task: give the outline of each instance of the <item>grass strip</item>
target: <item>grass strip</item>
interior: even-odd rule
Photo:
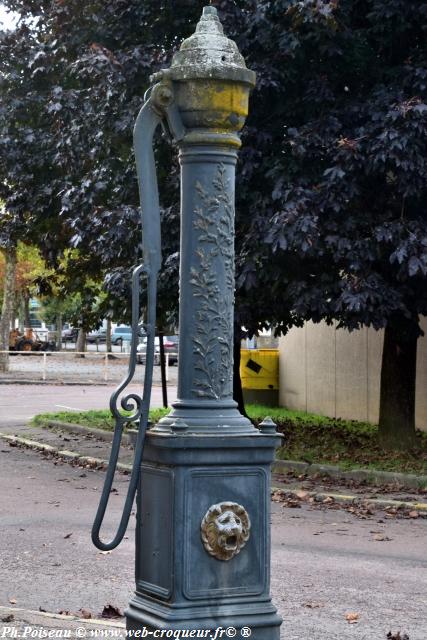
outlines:
[[[282,407],[275,408],[262,405],[247,405],[246,410],[249,417],[256,425],[268,415],[277,423],[279,431],[285,435],[285,444],[277,452],[278,459],[302,460],[309,463],[332,464],[345,469],[370,468],[378,470],[427,475],[427,433],[417,431],[417,447],[409,452],[385,451],[378,445],[377,426],[369,423],[337,419],[299,411],[295,411]],[[41,414],[34,417],[32,423],[37,426],[41,426],[50,420],[55,420],[80,424],[85,426],[109,430],[114,429],[114,422],[108,410],[92,410],[80,412],[69,411]],[[155,422],[168,413],[169,409],[151,409],[150,420]]]

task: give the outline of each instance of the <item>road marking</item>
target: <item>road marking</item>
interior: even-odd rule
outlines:
[[[60,404],[55,404],[54,406],[58,407],[63,408],[74,411],[81,411],[81,409],[79,408],[75,408],[68,406]]]

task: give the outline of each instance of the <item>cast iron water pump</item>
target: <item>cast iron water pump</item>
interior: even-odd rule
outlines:
[[[133,274],[133,330],[129,374],[113,395],[110,405],[117,422],[104,489],[92,533],[94,544],[105,551],[118,545],[125,532],[137,490],[136,559],[136,591],[126,612],[128,630],[211,630],[234,627],[237,637],[249,628],[254,640],[278,640],[281,622],[269,594],[270,558],[269,508],[270,468],[279,438],[274,423],[266,419],[258,430],[238,410],[233,398],[234,203],[235,169],[240,141],[239,134],[247,115],[250,89],[255,85],[255,74],[248,69],[234,42],[225,37],[215,7],[205,7],[195,33],[183,42],[170,67],[154,75],[136,123],[134,137],[142,212],[144,262]],[[178,146],[181,175],[180,327],[178,385],[178,398],[168,416],[149,429],[148,420],[154,353],[156,280],[161,265],[159,204],[152,139],[160,123]],[[139,423],[134,465],[123,515],[117,534],[110,543],[101,542],[99,534],[113,480],[123,426],[131,420]],[[130,394],[121,399],[122,409],[133,409],[133,416],[123,415],[117,406],[120,396],[134,375],[139,317],[139,278],[143,272],[148,277],[147,352],[143,395]]]

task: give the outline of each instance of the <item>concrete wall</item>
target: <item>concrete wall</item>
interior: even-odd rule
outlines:
[[[293,329],[279,341],[280,365],[280,380],[279,401],[280,405],[334,417],[378,423],[379,411],[380,376],[383,338],[383,332],[366,328],[352,332],[322,323],[316,324],[309,322],[302,328]],[[416,423],[419,428],[427,430],[427,337],[423,336],[418,343],[416,405]],[[427,318],[423,318],[422,326],[427,335]]]

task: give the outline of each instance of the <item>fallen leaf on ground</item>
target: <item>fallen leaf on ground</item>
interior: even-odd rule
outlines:
[[[78,615],[84,619],[88,619],[92,618],[92,613],[88,610],[83,608],[78,611]]]
[[[349,612],[351,613],[347,613],[345,617],[347,621],[349,624],[353,624],[357,623],[360,617],[360,615],[359,613]]]
[[[115,618],[119,618],[123,617],[123,613],[121,612],[119,608],[111,604],[106,604],[108,605],[105,605],[101,614],[101,618],[109,618],[107,619]]]
[[[16,604],[17,602],[16,598],[10,598],[9,600],[10,604]]]
[[[41,612],[46,612],[48,611],[41,606],[40,605],[38,610]]]
[[[301,504],[300,503],[297,499],[287,498],[283,501],[283,505],[281,505],[285,508],[301,508]]]
[[[302,604],[303,608],[304,607],[312,609],[325,607],[324,606],[324,604],[320,602],[307,602]]]
[[[371,516],[373,515],[373,511],[369,507],[361,506],[363,505],[358,505],[356,506],[351,506],[346,508],[347,511],[352,514],[361,519],[367,519]]]
[[[67,539],[71,537],[72,536],[72,532],[67,534],[64,536],[64,539]]]
[[[12,622],[14,620],[14,616],[13,614],[9,614],[4,616],[1,618],[1,621],[5,623]]]
[[[296,496],[301,500],[305,500],[309,496],[308,492],[303,490],[300,490],[296,492]]]
[[[334,498],[330,497],[332,496],[327,496],[323,501],[324,504],[329,504],[334,502]]]
[[[383,534],[377,534],[372,538],[376,541],[391,541],[391,538]]]
[[[410,518],[418,518],[419,516],[419,512],[414,510],[412,511],[410,511],[408,515],[409,515]]]
[[[282,501],[283,497],[283,495],[281,491],[276,491],[272,494],[271,499],[273,500],[271,501],[278,502]]]

